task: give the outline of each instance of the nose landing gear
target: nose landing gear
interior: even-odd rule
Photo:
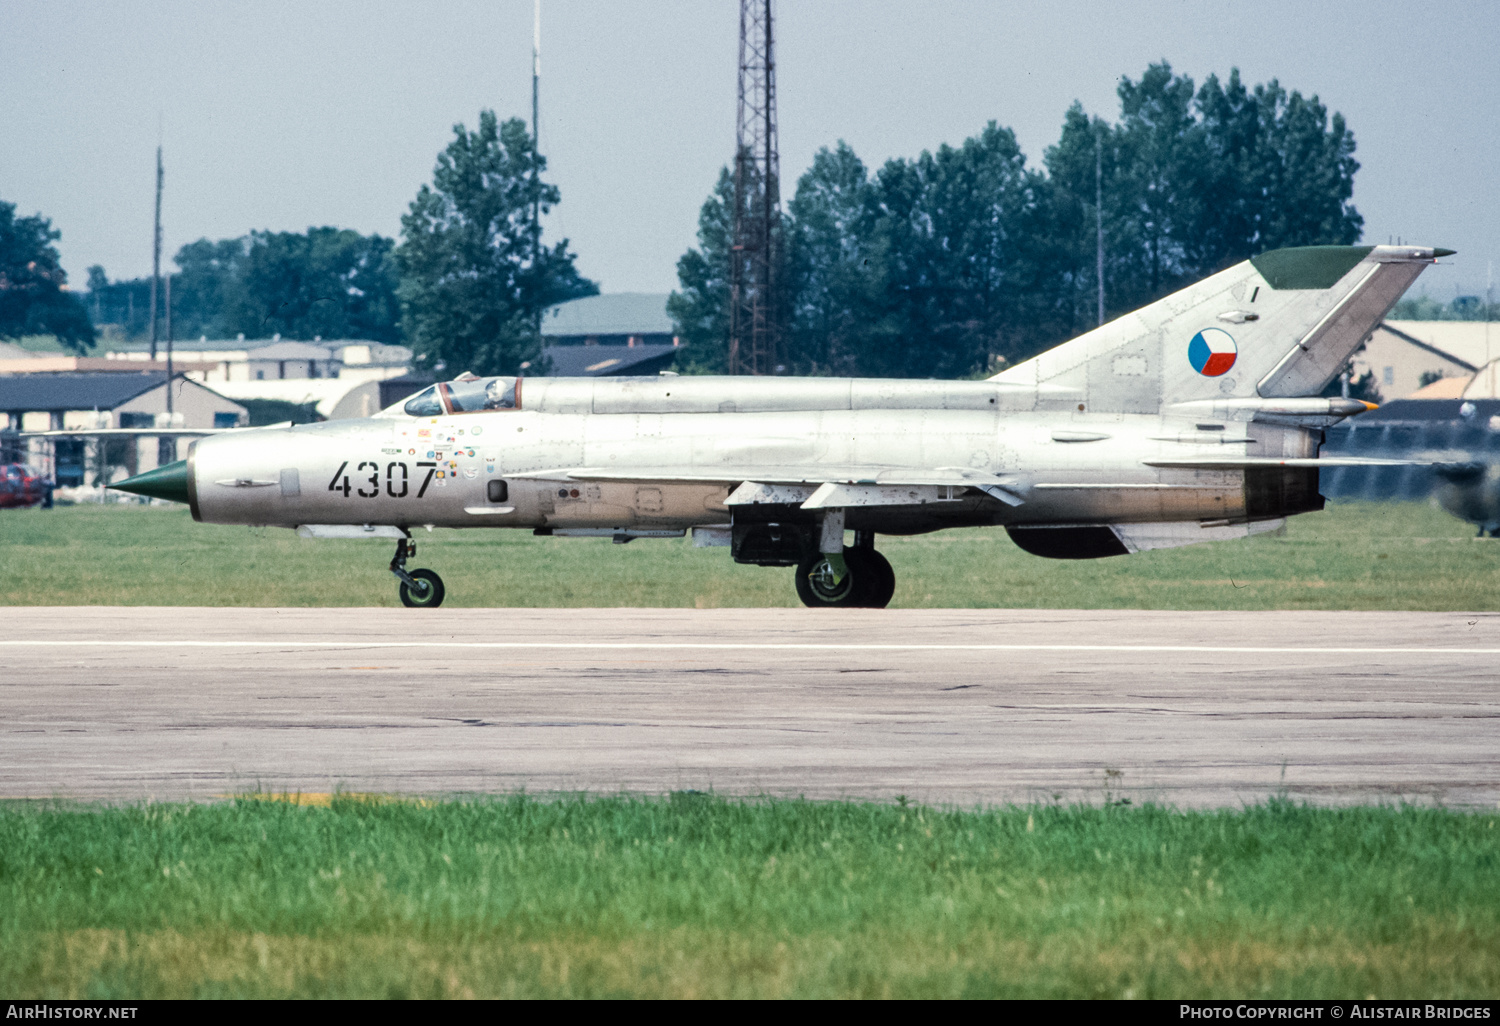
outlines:
[[[399,579],[399,597],[404,606],[411,608],[435,608],[441,605],[445,596],[445,590],[442,580],[436,572],[426,569],[406,570],[406,560],[416,555],[416,543],[405,530],[406,537],[398,540],[395,555],[388,569]]]

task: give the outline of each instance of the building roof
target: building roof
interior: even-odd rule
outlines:
[[[1500,358],[1480,368],[1470,380],[1461,397],[1470,400],[1481,399],[1500,399]]]
[[[167,379],[166,373],[149,372],[137,374],[112,372],[88,372],[12,375],[0,375],[0,410],[45,411],[112,409],[140,395],[164,384]]]
[[[227,398],[237,401],[268,399],[299,404],[316,404],[317,413],[328,417],[336,405],[351,391],[368,382],[339,378],[299,378],[290,379],[214,381],[214,390]]]
[[[296,340],[280,338],[246,339],[232,339],[175,338],[173,342],[174,349],[180,351],[215,351],[222,352],[245,351],[253,352],[272,346],[295,343],[317,346],[335,351],[345,346],[358,345],[379,348],[388,345],[368,339],[338,339]],[[129,353],[150,352],[150,341],[130,340],[101,343],[100,348],[112,353]],[[157,344],[158,351],[164,351],[166,342],[160,339]]]
[[[1460,376],[1441,378],[1431,382],[1405,398],[1417,400],[1430,399],[1452,399],[1461,398],[1471,379]]]
[[[168,369],[166,360],[124,360],[107,358],[29,354],[0,364],[0,374],[16,374],[62,372],[101,372],[137,374],[150,371],[164,372]],[[188,372],[213,370],[219,365],[214,362],[205,362],[177,359],[172,367],[174,371]]]
[[[1325,431],[1330,444],[1344,431],[1367,430],[1378,424],[1391,421],[1403,422],[1445,420],[1485,423],[1489,417],[1500,414],[1500,400],[1484,399],[1468,401],[1457,398],[1445,399],[1421,399],[1410,397],[1384,403],[1374,410],[1350,418]],[[1460,411],[1467,405],[1475,407],[1473,415],[1465,418]]]
[[[670,367],[680,349],[672,345],[549,346],[543,353],[552,363],[547,377],[581,377],[635,375],[652,375]]]
[[[321,344],[293,341],[280,341],[249,350],[249,359],[255,361],[314,360],[326,361],[334,358],[333,349]]]
[[[582,298],[552,307],[543,315],[542,332],[544,336],[636,335],[675,333],[675,326],[666,311],[667,294],[617,293]]]

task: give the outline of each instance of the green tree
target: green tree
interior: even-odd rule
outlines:
[[[872,177],[847,143],[819,151],[781,219],[786,258],[783,281],[790,314],[786,351],[792,372],[926,377],[967,375],[988,365],[992,356],[1011,356],[1029,347],[1035,322],[1050,322],[1049,299],[1033,295],[1060,261],[1048,230],[1045,178],[1027,168],[1012,133],[993,124],[958,148],[945,146],[910,161],[891,160]],[[687,367],[721,373],[728,332],[728,275],[734,193],[732,177],[724,171],[700,213],[699,245],[678,261],[680,289],[668,303],[680,334],[696,349]]]
[[[0,339],[40,334],[54,335],[63,347],[75,353],[85,353],[95,345],[95,332],[85,307],[78,297],[66,291],[66,274],[61,266],[58,252],[52,244],[60,238],[60,232],[52,228],[50,220],[40,215],[16,218],[14,205],[0,200]]]
[[[866,167],[847,144],[840,140],[835,149],[820,148],[789,204],[788,287],[793,297],[788,359],[794,373],[858,374],[861,354],[868,349],[881,347],[880,272],[886,266],[873,231],[876,221],[875,193]]]
[[[597,293],[597,286],[578,274],[566,239],[549,248],[542,245],[531,213],[535,202],[544,214],[560,201],[559,189],[539,179],[545,166],[523,121],[511,118],[501,125],[493,111],[481,111],[478,129],[470,133],[462,124],[454,126],[454,139],[438,157],[431,186],[423,184],[402,221],[403,239],[396,252],[403,325],[410,345],[433,366],[441,362],[454,372],[468,370],[481,374],[515,374],[541,356],[540,311],[556,303]]]
[[[173,259],[179,269],[173,283],[174,334],[187,338],[201,335],[216,339],[232,337],[242,329],[226,317],[226,304],[238,289],[238,280],[244,271],[247,238],[242,237],[213,241],[203,238],[181,247]],[[250,338],[260,334],[253,325],[244,333]]]
[[[1404,298],[1397,303],[1390,315],[1391,319],[1408,320],[1452,320],[1485,321],[1500,320],[1500,303],[1488,302],[1479,296],[1458,296],[1448,303],[1442,303],[1424,294],[1416,297]]]
[[[387,343],[400,340],[393,241],[378,235],[365,236],[346,228],[309,228],[306,233],[256,232],[237,238],[216,240],[201,239],[181,247],[174,258],[179,270],[172,275],[173,334],[178,338],[231,338],[242,332],[247,338],[264,338],[278,333],[291,340],[362,338]],[[90,268],[90,305],[96,324],[116,324],[127,337],[138,338],[149,332],[147,317],[150,278],[110,283],[102,267]]]
[[[667,310],[683,343],[683,350],[676,361],[679,369],[689,373],[727,373],[730,324],[730,285],[729,278],[735,192],[733,176],[727,168],[722,168],[714,189],[699,210],[698,249],[690,249],[679,259],[677,267],[680,288],[668,297]]]
[[[943,145],[912,160],[890,160],[872,176],[847,144],[820,151],[800,181],[783,220],[791,323],[787,363],[796,372],[957,378],[979,373],[1002,359],[1014,363],[1095,326],[1098,315],[1097,240],[1104,225],[1106,310],[1113,315],[1137,308],[1187,284],[1270,248],[1357,242],[1363,222],[1352,204],[1355,141],[1343,117],[1273,81],[1250,90],[1232,70],[1226,83],[1212,75],[1201,88],[1163,62],[1119,83],[1120,118],[1112,125],[1075,104],[1066,113],[1059,142],[1045,152],[1043,169],[1029,168],[1012,132],[993,123],[957,147]],[[681,334],[698,349],[692,366],[719,371],[728,330],[728,282],[733,186],[725,171],[700,213],[699,244],[678,261],[680,289],[668,304]]]
[[[399,338],[393,241],[378,235],[365,236],[348,229],[317,227],[302,233],[258,231],[241,238],[213,241],[202,239],[181,248],[175,258],[180,270],[174,281],[174,327],[180,335],[211,334],[215,337],[231,337],[239,333],[255,339],[277,334],[293,340],[359,338],[392,343]]]
[[[149,300],[151,283],[149,277],[111,282],[101,264],[89,267],[89,293],[86,306],[96,329],[113,337],[139,339],[149,336]],[[177,305],[177,298],[174,292],[174,309]]]
[[[1196,95],[1195,104],[1208,152],[1212,189],[1200,206],[1198,230],[1204,238],[1220,238],[1217,248],[1199,256],[1197,266],[1219,268],[1268,249],[1317,244],[1353,244],[1362,236],[1363,218],[1350,203],[1358,162],[1354,160],[1355,140],[1341,113],[1330,115],[1317,96],[1305,98],[1297,91],[1288,92],[1275,80],[1248,91],[1233,68],[1226,86],[1212,74]]]
[[[986,367],[992,355],[1011,359],[1032,350],[1038,326],[1047,322],[1047,304],[1030,295],[1048,282],[1053,247],[1049,240],[1050,208],[1044,176],[1028,168],[1012,131],[992,123],[958,147],[944,145],[911,161],[890,160],[875,176],[872,264],[879,276],[882,305],[880,327],[858,359],[863,372],[882,376],[961,377]]]
[[[1056,236],[1067,239],[1072,269],[1066,277],[1081,294],[1094,288],[1096,152],[1102,157],[1103,217],[1106,240],[1106,293],[1112,314],[1132,309],[1262,251],[1290,246],[1353,243],[1359,239],[1363,221],[1352,203],[1355,139],[1340,114],[1330,115],[1318,99],[1287,91],[1275,81],[1248,90],[1234,69],[1225,83],[1211,75],[1200,89],[1164,62],[1150,66],[1138,82],[1123,77],[1118,89],[1122,111],[1117,125],[1088,117],[1077,103],[1066,114],[1059,143],[1047,151],[1044,162],[1059,198]]]
[[[288,338],[366,338],[390,343],[398,337],[395,271],[392,240],[377,235],[363,236],[353,230],[324,227],[301,233],[251,232],[236,271],[228,276],[221,300],[221,318],[227,332],[261,337],[278,333]]]

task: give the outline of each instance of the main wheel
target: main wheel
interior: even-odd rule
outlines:
[[[869,608],[885,608],[892,599],[895,588],[895,573],[889,562],[883,554],[873,548],[861,549],[845,549],[846,560],[854,570],[857,595],[854,605]]]
[[[857,605],[857,591],[854,561],[847,559],[851,551],[847,547],[844,551],[847,571],[842,578],[835,579],[835,571],[824,554],[816,553],[804,558],[795,568],[795,585],[799,599],[808,607],[844,607]]]
[[[851,607],[884,608],[892,598],[895,586],[895,573],[886,558],[873,548],[846,548],[842,551],[847,573],[835,581],[833,568],[822,553],[805,558],[796,569],[795,583],[799,599],[808,607]]]
[[[426,569],[417,569],[410,572],[409,576],[420,586],[420,590],[414,589],[403,581],[399,587],[399,596],[404,606],[414,608],[435,608],[441,605],[445,596],[445,590],[442,580],[436,572]]]

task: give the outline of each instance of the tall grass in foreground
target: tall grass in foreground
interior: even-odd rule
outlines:
[[[213,805],[148,805],[123,808],[16,806],[0,809],[0,993],[16,997],[337,996],[1490,996],[1500,995],[1500,817],[1411,808],[1314,809],[1279,801],[1238,811],[1179,812],[1156,808],[1037,807],[965,812],[847,802],[732,801],[685,793],[665,799],[591,798],[424,803],[335,799],[327,809],[248,799]]]

